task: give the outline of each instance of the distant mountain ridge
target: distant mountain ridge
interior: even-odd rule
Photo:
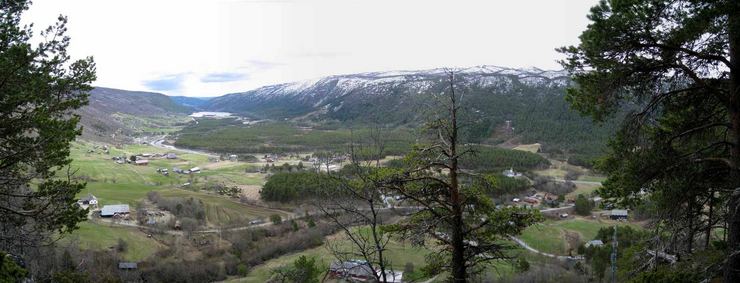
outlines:
[[[354,104],[358,103],[363,104],[375,102],[377,98],[394,101],[396,105],[408,105],[408,101],[421,94],[446,87],[447,81],[447,70],[454,70],[460,80],[456,83],[477,89],[496,89],[499,93],[520,84],[560,88],[568,84],[568,75],[563,71],[549,71],[536,68],[518,69],[493,66],[479,66],[469,68],[455,69],[447,69],[441,68],[428,70],[375,72],[329,76],[311,80],[267,86],[245,92],[229,94],[211,99],[205,106],[206,110],[234,112],[253,115],[265,118],[290,118],[307,114],[316,111],[325,111],[328,117],[342,120],[351,119]]]
[[[114,114],[120,113],[144,117],[161,116],[173,114],[179,114],[184,115],[193,110],[190,107],[184,106],[177,103],[169,97],[163,94],[150,92],[138,91],[132,91],[101,87],[95,87],[90,93],[88,105],[77,111],[81,116],[81,121],[80,123],[83,127],[83,138],[95,140],[109,140],[114,133],[120,136],[126,136],[132,133],[132,126],[113,117]]]
[[[386,125],[416,125],[424,119],[424,112],[432,97],[445,91],[449,85],[447,70],[455,71],[456,88],[465,95],[465,100],[474,122],[469,129],[470,141],[494,144],[542,143],[544,151],[560,151],[569,155],[582,153],[589,159],[603,151],[607,140],[614,132],[615,127],[612,123],[600,126],[570,110],[570,106],[564,99],[565,90],[571,83],[566,71],[553,71],[534,68],[519,69],[493,66],[477,66],[471,68],[376,72],[329,76],[305,81],[267,86],[244,92],[228,94],[210,99],[204,108],[209,111],[221,111],[238,113],[260,119],[272,119],[276,120],[293,119],[321,124],[338,122],[338,125],[346,126],[359,123],[380,123]]]
[[[91,95],[90,104],[82,112],[87,135],[93,133],[99,136],[109,135],[111,131],[126,131],[132,127],[109,117],[116,112],[139,116],[159,115],[168,113],[185,114],[191,111],[215,111],[230,112],[259,119],[283,120],[287,119],[319,126],[348,127],[359,124],[378,123],[390,126],[417,126],[424,118],[424,110],[434,96],[444,92],[449,86],[447,69],[438,68],[429,70],[376,72],[328,76],[312,80],[266,86],[252,90],[208,99],[188,97],[169,97],[158,93],[125,91],[105,88],[96,88]],[[581,155],[591,158],[604,151],[607,138],[614,133],[615,125],[608,123],[600,126],[574,112],[563,98],[567,87],[571,82],[566,72],[543,70],[536,68],[519,69],[491,66],[479,66],[468,68],[455,69],[456,88],[466,96],[467,114],[475,121],[468,129],[470,141],[491,144],[541,143],[545,151]]]

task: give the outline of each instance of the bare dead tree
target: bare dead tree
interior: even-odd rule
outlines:
[[[388,273],[390,264],[385,255],[386,248],[391,239],[391,235],[383,228],[388,222],[389,214],[386,200],[387,196],[380,190],[377,171],[385,154],[385,146],[384,131],[379,125],[369,130],[367,144],[359,143],[354,140],[354,131],[352,131],[352,140],[349,147],[349,164],[339,173],[333,172],[327,167],[327,172],[338,187],[336,192],[328,191],[333,195],[328,195],[320,202],[316,202],[316,207],[342,231],[350,245],[343,245],[341,241],[334,242],[330,241],[327,246],[334,256],[342,263],[351,260],[362,259],[376,281],[381,282],[388,282],[395,273]]]
[[[441,249],[439,254],[450,258],[438,261],[440,269],[451,270],[451,281],[464,283],[480,264],[496,260],[513,258],[505,252],[512,247],[502,241],[510,236],[518,234],[527,226],[542,219],[537,212],[516,208],[496,208],[491,199],[482,194],[482,188],[486,186],[495,186],[495,176],[483,176],[462,170],[459,165],[461,158],[474,152],[461,138],[463,125],[460,121],[463,95],[456,90],[456,79],[454,71],[448,71],[449,86],[440,96],[440,104],[436,115],[430,118],[427,124],[427,134],[428,144],[417,145],[411,153],[406,156],[404,168],[384,174],[381,182],[377,184],[382,190],[398,195],[420,208],[397,226],[394,231],[403,237],[423,245],[428,238],[433,238]]]

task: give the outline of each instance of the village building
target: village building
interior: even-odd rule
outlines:
[[[596,239],[598,240],[592,240],[588,242],[584,245],[586,248],[593,247],[600,247],[604,245],[603,241]]]
[[[92,194],[88,194],[88,195],[84,197],[79,200],[78,201],[79,204],[86,205],[97,206],[98,202],[97,198],[93,195]]]
[[[118,267],[121,270],[134,270],[138,268],[138,264],[135,262],[119,262]]]
[[[167,153],[165,156],[166,159],[176,159],[178,158],[176,154],[174,153]]]
[[[201,169],[198,167],[194,167],[190,169],[189,172],[192,173],[200,173]]]
[[[521,177],[522,175],[522,173],[517,172],[513,170],[513,166],[512,168],[505,170],[504,170],[502,174],[507,177],[515,178],[516,177]]]
[[[229,156],[229,161],[238,161],[238,156],[234,154],[230,155]]]
[[[627,210],[619,209],[612,209],[610,213],[610,219],[615,220],[627,220],[628,218],[628,212]]]
[[[135,162],[136,165],[145,166],[149,164],[149,160],[141,160],[137,159]]]
[[[103,217],[127,216],[130,212],[130,209],[128,204],[119,204],[117,205],[106,205],[101,209],[100,216]]]

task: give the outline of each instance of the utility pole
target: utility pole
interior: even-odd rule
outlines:
[[[614,230],[612,246],[611,261],[612,282],[612,283],[616,283],[616,273],[617,249],[618,245],[617,240],[617,225],[614,225]]]

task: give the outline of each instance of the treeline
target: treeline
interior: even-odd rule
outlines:
[[[325,130],[301,128],[288,123],[276,122],[268,122],[255,125],[244,125],[236,119],[201,119],[198,124],[192,124],[178,133],[176,145],[181,147],[202,149],[217,152],[242,154],[247,153],[283,153],[313,151],[347,152],[352,143],[360,146],[369,144],[368,135],[369,129],[365,128],[353,129],[342,128],[334,130]],[[399,155],[408,152],[414,139],[408,130],[400,129],[389,129],[383,133],[386,154]]]
[[[461,167],[470,170],[482,171],[493,172],[491,171],[500,172],[512,168],[517,171],[528,171],[537,168],[545,167],[550,165],[549,161],[540,155],[533,153],[524,151],[482,146],[472,146],[473,153],[466,156],[461,159]]]
[[[484,186],[486,194],[495,197],[499,197],[503,195],[510,195],[517,194],[531,187],[529,181],[525,179],[507,177],[502,175],[500,176],[496,176],[495,179],[494,186]]]
[[[337,191],[339,184],[337,180],[325,174],[313,172],[285,172],[281,173],[277,173],[269,177],[262,189],[260,193],[262,199],[268,201],[287,202],[307,199],[324,196],[330,191]]]

